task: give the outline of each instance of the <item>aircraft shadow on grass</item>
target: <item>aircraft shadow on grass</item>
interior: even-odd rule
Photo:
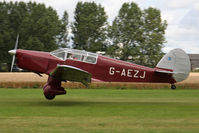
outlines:
[[[52,101],[54,102],[38,101],[30,102],[26,101],[22,102],[20,100],[20,105],[23,106],[38,106],[59,107],[63,107],[80,106],[85,106],[83,107],[90,106],[97,106],[101,105],[102,107],[104,106],[108,107],[112,105],[125,106],[156,106],[163,105],[161,106],[170,105],[182,106],[187,105],[192,105],[192,104],[188,102],[168,101],[167,102],[163,101],[162,102],[156,101],[148,101],[150,102],[144,101],[135,101],[131,102],[127,101],[126,102],[124,101],[120,102],[114,101],[96,101],[68,101],[62,100],[64,101]],[[13,104],[16,102],[12,101],[14,102],[9,104]]]

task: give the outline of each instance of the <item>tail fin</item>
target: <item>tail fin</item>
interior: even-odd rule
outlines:
[[[159,62],[156,67],[156,72],[167,73],[171,73],[174,79],[178,82],[185,80],[188,76],[191,70],[191,66],[189,56],[181,49],[177,48],[172,50],[163,57]]]

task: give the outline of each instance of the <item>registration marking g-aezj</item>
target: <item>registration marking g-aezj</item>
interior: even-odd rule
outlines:
[[[119,73],[121,77],[124,76],[124,77],[128,77],[139,78],[144,79],[146,75],[146,71],[142,71],[142,72],[138,70],[134,69],[135,70],[131,69],[123,69],[120,71],[115,69],[115,67],[110,67],[109,70],[109,74],[112,75],[116,75],[114,74]]]

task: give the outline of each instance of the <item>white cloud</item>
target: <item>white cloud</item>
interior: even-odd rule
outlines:
[[[195,5],[193,4],[198,2],[198,0],[167,0],[167,3],[169,4],[167,4],[169,8],[174,8],[172,9],[181,8],[185,8]]]
[[[184,50],[188,53],[197,53],[198,55],[199,51],[199,48],[197,44],[195,42],[187,40],[186,41],[176,40],[178,41],[173,40],[169,40],[171,41],[167,44],[167,47],[163,48],[163,51],[166,53],[175,48],[180,48]]]
[[[180,22],[180,26],[183,27],[187,28],[196,29],[196,28],[199,29],[199,10],[192,8],[194,9],[192,9],[184,16]]]
[[[172,48],[181,48],[185,50],[186,52],[191,53],[199,53],[199,43],[198,45],[199,39],[199,31],[196,29],[181,27],[177,25],[169,26],[166,34],[167,41],[166,46],[163,50],[165,51],[163,52],[169,52],[166,50],[170,50]]]
[[[181,48],[185,50],[186,52],[191,53],[199,53],[199,43],[198,45],[199,39],[199,30],[198,32],[199,24],[199,1],[195,0],[165,0],[164,3],[164,7],[160,6],[162,12],[162,16],[166,19],[168,23],[168,27],[166,31],[166,35],[167,43],[166,42],[165,47],[162,51],[167,52],[173,48]]]

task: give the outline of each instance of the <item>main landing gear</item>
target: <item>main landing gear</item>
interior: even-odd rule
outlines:
[[[55,77],[49,76],[48,80],[44,87],[43,86],[44,95],[46,99],[50,100],[54,99],[56,95],[59,95],[66,94],[66,89],[65,91],[63,87],[61,87],[61,80],[60,80],[53,78]]]
[[[173,84],[171,84],[171,89],[174,90],[176,89],[176,86]]]

